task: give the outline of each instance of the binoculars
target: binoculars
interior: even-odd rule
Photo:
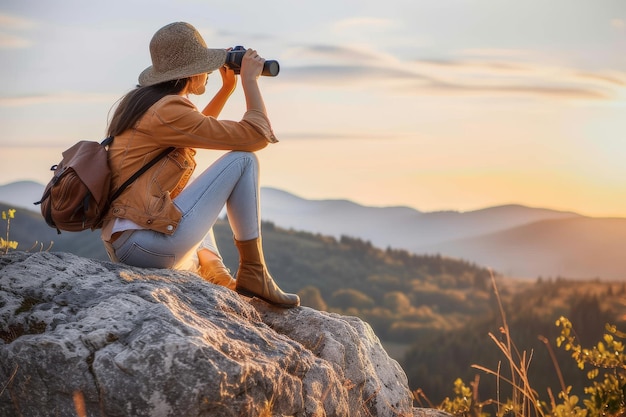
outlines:
[[[247,49],[242,46],[236,46],[228,52],[225,63],[226,66],[231,69],[236,73],[234,74],[239,74],[241,67],[242,59]],[[279,72],[280,68],[278,61],[274,60],[265,60],[263,68],[261,75],[266,76],[277,76]]]

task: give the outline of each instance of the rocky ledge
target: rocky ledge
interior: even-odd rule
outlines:
[[[0,416],[174,416],[178,417],[211,416],[443,416],[439,411],[414,408],[406,376],[398,363],[389,357],[368,324],[357,318],[317,311],[311,308],[277,309],[255,299],[250,300],[224,288],[207,283],[192,273],[167,270],[143,269],[78,257],[67,253],[35,253],[13,252],[0,258]]]

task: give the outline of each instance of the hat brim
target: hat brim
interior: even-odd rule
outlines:
[[[161,72],[156,69],[152,65],[146,68],[138,77],[139,85],[143,87],[158,84],[163,82],[186,78],[194,75],[211,72],[221,67],[225,64],[227,53],[226,49],[208,49],[207,47],[203,57],[200,57],[188,65],[167,71]]]

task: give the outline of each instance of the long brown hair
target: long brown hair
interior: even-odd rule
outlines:
[[[189,81],[189,78],[185,78],[143,87],[139,86],[132,90],[120,99],[109,124],[107,131],[107,136],[115,136],[134,126],[137,122],[152,105],[167,95],[178,94],[183,90]]]

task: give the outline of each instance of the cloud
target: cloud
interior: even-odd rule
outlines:
[[[592,73],[588,72],[577,72],[576,75],[582,78],[587,78],[591,80],[603,82],[621,87],[626,86],[626,74],[603,72]]]
[[[340,86],[345,87],[355,86],[359,87],[364,86],[373,86],[377,84],[384,83],[411,82],[420,81],[435,82],[432,78],[421,74],[397,68],[357,65],[310,65],[291,68],[281,73],[285,81],[300,82],[325,86],[332,87]]]
[[[279,137],[297,140],[299,139],[304,140],[360,140],[369,139],[378,140],[382,139],[387,140],[391,140],[398,139],[401,135],[396,133],[390,134],[392,133],[387,134],[379,132],[357,132],[351,133],[327,131],[310,131],[301,131],[281,132]]]
[[[311,45],[291,48],[286,52],[286,57],[292,57],[296,58],[300,61],[305,60],[327,60],[333,62],[371,62],[380,60],[380,54],[359,48],[333,45]]]
[[[22,18],[18,16],[0,13],[0,27],[4,29],[0,34],[0,49],[14,49],[27,48],[32,46],[33,42],[22,36],[14,33],[16,32],[28,30],[34,28],[37,24],[32,20]]]
[[[499,48],[467,48],[459,51],[454,54],[458,56],[473,57],[510,58],[517,57],[515,58],[526,57],[532,55],[531,51],[521,49]]]
[[[528,51],[483,49],[464,50],[460,56],[449,59],[401,61],[397,58],[374,50],[347,46],[314,45],[292,49],[288,55],[292,57],[297,56],[297,61],[308,63],[294,67],[287,67],[283,73],[285,81],[300,82],[333,88],[339,86],[347,88],[385,88],[406,95],[434,94],[439,95],[498,95],[547,97],[564,99],[609,100],[619,95],[618,89],[626,85],[626,74],[618,72],[583,71],[573,68],[543,65],[528,59],[518,59],[530,55]],[[470,59],[466,58],[471,53],[476,58]]]
[[[1,32],[0,33],[0,48],[5,49],[14,49],[30,47],[33,44],[30,40],[17,36]]]
[[[25,19],[17,16],[0,13],[0,26],[3,30],[0,34],[0,49],[11,49],[26,48],[32,46],[33,42],[21,36],[17,35],[12,32],[28,30],[36,26],[36,23],[32,20]]]
[[[18,96],[0,97],[0,107],[20,107],[43,104],[79,103],[110,103],[120,98],[118,96],[114,96],[110,94],[82,93],[58,93],[60,94],[42,95]]]
[[[310,45],[291,47],[283,54],[283,59],[297,61],[299,65],[344,65],[383,66],[398,66],[402,63],[398,58],[388,53],[384,53],[366,46],[317,44],[315,45]]]
[[[35,21],[8,14],[0,13],[0,26],[6,29],[23,30],[32,28],[36,26]]]
[[[416,86],[413,90],[415,94],[430,92],[436,95],[459,95],[492,96],[496,95],[503,96],[524,96],[545,97],[565,99],[607,100],[613,96],[608,92],[597,89],[578,87],[570,87],[553,85],[513,84],[490,85],[486,84],[482,85],[478,84],[474,85],[442,83],[432,83],[434,84]]]
[[[618,89],[623,86],[625,75],[614,75],[610,76],[602,73],[584,72],[569,68],[549,67],[542,65],[529,63],[523,64],[504,62],[474,62],[454,61],[445,63],[445,70],[441,70],[442,64],[438,63],[440,71],[432,71],[433,63],[428,61],[416,63],[424,66],[424,72],[432,77],[433,83],[415,85],[407,91],[418,94],[426,92],[448,95],[477,95],[484,96],[488,95],[529,96],[565,99],[588,100],[609,100],[618,96]]]

